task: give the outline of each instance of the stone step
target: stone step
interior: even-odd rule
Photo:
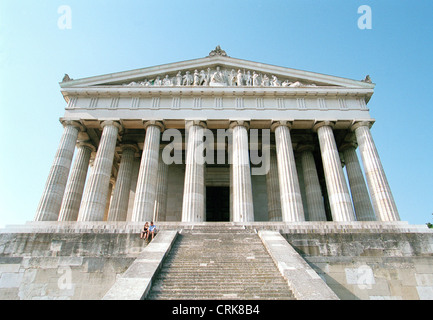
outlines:
[[[237,286],[242,284],[249,285],[255,285],[259,284],[261,286],[269,284],[275,284],[282,285],[286,286],[286,283],[275,277],[270,275],[260,277],[260,283],[257,281],[252,281],[251,282],[252,278],[257,279],[257,277],[246,277],[242,278],[230,279],[230,281],[226,281],[222,282],[219,276],[211,277],[200,277],[191,282],[192,277],[165,276],[163,275],[153,282],[154,285],[167,285],[167,286],[184,284],[187,285],[220,285],[220,284]]]
[[[169,282],[164,280],[159,280],[153,283],[154,288],[152,289],[155,291],[160,291],[166,288],[170,288],[175,291],[180,290],[187,288],[194,290],[201,290],[211,288],[224,288],[224,290],[241,291],[248,290],[252,288],[258,289],[259,288],[263,291],[267,290],[272,291],[278,288],[286,288],[287,284],[279,282],[273,281],[268,281],[264,284],[255,282],[243,282],[235,281],[237,282],[225,281],[200,281],[188,282],[185,278],[185,281],[173,281]]]
[[[211,269],[220,268],[231,270],[234,268],[241,270],[245,268],[249,269],[257,267],[270,267],[275,265],[270,262],[262,263],[258,262],[252,263],[248,261],[238,261],[234,260],[223,262],[219,261],[211,261],[213,262],[202,260],[204,261],[191,263],[186,261],[165,261],[166,265],[174,268],[178,267],[187,268],[195,268],[204,271]]]
[[[284,297],[294,299],[292,292],[283,291],[283,288],[276,288],[272,290],[266,290],[254,287],[248,288],[244,290],[237,290],[230,288],[219,287],[209,288],[173,288],[163,288],[160,290],[154,290],[147,296],[156,295],[164,295],[168,297],[178,297],[181,299],[186,299],[189,295],[206,297],[211,295],[216,296],[232,295],[244,299],[248,296],[253,297]]]
[[[175,272],[177,271],[183,273],[191,272],[199,275],[209,273],[220,271],[222,273],[226,273],[234,275],[246,274],[267,273],[274,274],[272,269],[274,269],[274,265],[270,264],[266,266],[257,267],[257,266],[254,267],[250,265],[240,266],[235,264],[231,267],[226,267],[224,268],[219,266],[211,267],[204,267],[200,268],[196,266],[185,266],[181,264],[179,265],[165,265],[161,268],[161,272]]]
[[[200,291],[205,293],[210,292],[217,290],[217,292],[236,292],[240,293],[251,292],[260,292],[262,295],[266,292],[278,292],[286,290],[287,285],[279,284],[267,284],[271,287],[268,289],[262,287],[264,286],[254,285],[250,285],[242,283],[235,285],[228,285],[220,283],[216,284],[200,285],[191,285],[181,284],[177,286],[175,285],[161,285],[155,284],[155,286],[152,290],[154,293],[159,292],[165,292],[169,291],[170,293],[195,291]]]
[[[165,260],[153,284],[147,299],[294,299],[291,291],[264,247],[261,241],[254,230],[235,226],[225,226],[221,228],[195,226],[191,229],[184,229],[178,237],[169,254]]]
[[[293,295],[269,294],[265,295],[257,294],[243,294],[240,296],[236,294],[224,293],[217,293],[213,294],[208,292],[204,294],[205,293],[195,293],[181,292],[183,293],[175,294],[154,293],[148,294],[148,300],[241,300],[239,299],[248,300],[294,300]]]
[[[266,273],[251,273],[239,274],[234,278],[232,273],[221,273],[215,274],[210,272],[206,274],[202,273],[197,275],[192,275],[191,273],[183,272],[173,272],[163,273],[159,274],[158,279],[170,281],[186,281],[190,280],[195,282],[218,281],[224,281],[230,277],[230,281],[244,282],[259,281],[262,283],[266,283],[270,281],[275,277],[275,273],[268,272]],[[245,281],[237,280],[240,278],[245,279]]]

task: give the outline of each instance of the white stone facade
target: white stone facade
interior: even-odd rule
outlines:
[[[305,221],[398,221],[399,216],[369,128],[373,123],[367,105],[374,91],[374,84],[367,80],[358,81],[231,58],[220,49],[212,51],[208,57],[158,66],[74,80],[66,76],[60,84],[67,105],[61,121],[65,128],[35,219],[39,221],[180,221],[184,222],[225,221],[241,222],[264,221],[300,222]],[[345,182],[345,170],[342,165],[346,161],[349,184]],[[356,150],[358,144],[362,160],[358,161]],[[87,170],[90,152],[91,170]],[[72,164],[76,142],[75,162]],[[360,169],[365,171],[366,182]]]

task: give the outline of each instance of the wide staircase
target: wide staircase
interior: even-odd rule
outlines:
[[[168,256],[164,261],[161,269],[158,274],[146,299],[150,300],[161,299],[198,299],[202,300],[231,299],[258,299],[262,300],[271,299],[294,299],[293,295],[255,231],[236,226],[229,226],[225,225],[220,227],[216,226],[196,226],[192,229],[185,229],[181,231]]]

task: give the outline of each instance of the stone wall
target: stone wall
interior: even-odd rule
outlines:
[[[138,254],[147,244],[136,235],[138,234],[94,233],[0,233],[0,300],[15,299],[101,299],[115,282],[117,275],[122,274],[135,259]]]
[[[433,233],[377,232],[354,232],[350,233],[341,232],[319,233],[283,233],[286,239],[321,277],[325,280],[329,287],[342,299],[399,299],[406,300],[433,299]]]
[[[433,230],[420,226],[409,225],[405,222],[300,222],[296,223],[266,222],[239,223],[205,222],[196,224],[175,222],[160,222],[156,224],[162,230],[177,230],[193,228],[201,225],[216,226],[220,228],[238,225],[257,230],[272,230],[280,233],[321,277],[340,299],[401,299],[406,300],[433,299]],[[117,280],[131,265],[147,245],[138,236],[142,223],[128,222],[38,222],[32,221],[23,225],[13,226],[0,230],[0,299],[101,299]]]

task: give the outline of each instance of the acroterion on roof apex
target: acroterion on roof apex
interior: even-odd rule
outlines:
[[[220,55],[218,56],[228,56],[226,52],[223,50],[221,48],[218,44],[215,49],[210,52],[209,54],[210,58],[212,56]]]

